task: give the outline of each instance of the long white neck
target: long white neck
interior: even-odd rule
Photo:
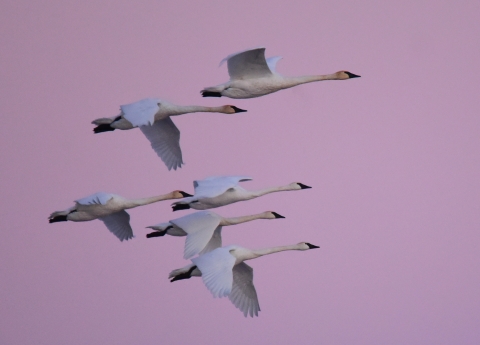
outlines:
[[[183,114],[199,112],[209,112],[222,113],[226,113],[225,107],[221,106],[216,107],[198,106],[175,106],[175,108],[171,110],[173,111],[172,112],[171,116],[181,115]]]
[[[320,75],[299,76],[297,77],[284,77],[284,80],[285,88],[288,88],[303,84],[308,83],[326,80],[336,80],[339,78],[338,77],[335,72],[334,74]]]
[[[273,187],[263,189],[255,191],[249,191],[250,197],[250,198],[254,198],[262,196],[266,194],[283,191],[289,191],[296,190],[300,189],[296,186],[291,184],[290,185]]]
[[[225,226],[234,225],[259,219],[270,219],[272,218],[268,215],[272,214],[269,212],[264,212],[262,213],[238,217],[227,218],[223,218],[220,223],[220,225]]]
[[[250,256],[252,256],[244,260],[248,260],[260,257],[261,256],[267,255],[279,252],[293,250],[305,250],[305,248],[300,244],[294,244],[296,245],[291,245],[275,247],[266,248],[262,249],[252,250]]]
[[[149,204],[161,201],[173,199],[177,199],[176,198],[173,192],[167,194],[156,196],[145,198],[128,200],[126,203],[126,209],[132,208]]]

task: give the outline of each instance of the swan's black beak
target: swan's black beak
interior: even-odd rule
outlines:
[[[308,243],[305,244],[309,247],[309,249],[321,248],[320,247],[309,243]]]
[[[275,217],[276,218],[285,218],[285,217],[275,212],[272,212],[272,213]]]
[[[349,77],[350,78],[357,78],[362,76],[356,75],[354,74],[349,72],[345,72]]]
[[[244,110],[239,108],[235,106],[230,106],[234,109],[235,113],[247,112],[247,110]]]
[[[192,197],[193,195],[187,193],[182,191],[178,192],[184,197]]]
[[[308,189],[312,188],[312,187],[305,185],[301,183],[297,183],[300,187],[302,189]]]

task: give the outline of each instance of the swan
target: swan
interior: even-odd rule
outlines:
[[[188,259],[198,254],[203,254],[222,246],[221,230],[223,226],[229,226],[259,219],[271,219],[286,218],[275,212],[269,211],[257,214],[231,218],[225,218],[211,211],[199,211],[186,216],[171,220],[165,223],[162,223],[146,227],[157,230],[145,236],[148,238],[163,236],[166,234],[173,236],[187,236],[185,243],[184,254],[184,259]]]
[[[275,69],[277,63],[282,57],[277,56],[265,59],[265,47],[260,47],[229,55],[221,61],[220,66],[226,61],[230,78],[230,81],[220,85],[211,87],[207,87],[201,91],[202,97],[219,97],[223,96],[235,99],[242,99],[259,97],[265,95],[284,89],[311,82],[327,80],[343,80],[361,77],[346,71],[340,71],[332,74],[324,75],[314,75],[294,77],[284,77],[277,73]]]
[[[244,315],[257,316],[260,309],[257,294],[253,282],[253,269],[243,261],[257,258],[261,256],[288,250],[298,250],[303,251],[320,247],[306,242],[302,242],[298,244],[254,250],[252,250],[235,245],[231,245],[219,248],[195,258],[191,259],[192,263],[182,268],[174,270],[168,275],[172,282],[183,279],[188,279],[194,276],[201,276],[205,285],[215,298],[228,296],[230,300]]]
[[[247,111],[231,105],[227,105],[216,107],[194,106],[181,106],[173,104],[157,98],[148,98],[129,104],[120,106],[121,111],[118,116],[107,118],[98,118],[91,123],[98,126],[93,129],[94,133],[99,133],[116,130],[114,129],[126,130],[139,127],[140,129],[150,142],[153,149],[166,165],[168,170],[180,168],[183,163],[182,158],[182,154],[179,143],[180,137],[180,132],[169,116],[183,115],[182,114],[198,112],[213,112],[229,114],[244,112]]]
[[[263,195],[275,192],[298,190],[312,188],[304,184],[295,182],[285,186],[267,188],[255,191],[248,191],[239,186],[237,183],[252,180],[252,178],[244,176],[221,176],[217,177],[210,177],[203,180],[194,181],[195,193],[193,197],[188,197],[172,204],[173,211],[188,209],[202,210],[224,206],[235,202],[244,201],[259,197]]]
[[[113,234],[121,241],[133,238],[133,232],[129,222],[131,216],[124,210],[165,200],[174,199],[178,199],[190,196],[190,194],[177,190],[170,193],[163,195],[140,199],[135,199],[129,200],[117,195],[103,192],[99,192],[81,199],[75,200],[75,205],[63,211],[57,211],[52,213],[49,217],[49,223],[68,221],[80,222],[100,219]]]

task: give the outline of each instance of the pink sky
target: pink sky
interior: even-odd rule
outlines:
[[[0,243],[0,344],[8,344],[336,344],[480,344],[480,157],[480,86],[479,3],[474,1],[365,1],[268,2],[250,1],[8,1],[0,5],[1,162],[0,188],[4,201],[0,218],[3,237]],[[171,211],[168,201],[129,211],[136,239],[121,243],[99,222],[47,224],[50,212],[70,207],[74,200],[101,190],[133,198],[161,194],[177,189],[193,192],[192,180],[220,174],[243,174],[255,178],[243,186],[253,189],[299,181],[314,188],[300,192],[278,193],[214,210],[225,217],[273,210],[287,217],[283,220],[251,222],[224,230],[224,243],[259,248],[307,241],[321,246],[321,250],[281,253],[251,261],[262,311],[257,319],[246,318],[225,299],[214,299],[199,278],[172,283],[166,280],[169,272],[188,263],[182,259],[183,239],[170,237],[146,240],[147,226],[189,213]],[[181,144],[186,165],[179,171],[167,171],[139,130],[93,134],[92,119],[118,114],[118,106],[147,97],[160,97],[178,104],[220,105],[232,104],[249,111],[235,115],[191,114],[173,119],[182,132]],[[313,83],[252,100],[201,99],[200,89],[228,81],[226,66],[218,67],[219,60],[232,53],[264,44],[268,56],[283,55],[276,69],[284,75],[327,74],[343,69],[363,76],[359,79]]]

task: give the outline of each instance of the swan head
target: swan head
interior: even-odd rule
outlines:
[[[336,73],[335,73],[338,80],[343,80],[348,79],[362,77],[360,76],[347,71],[340,71]]]
[[[268,220],[269,219],[278,219],[285,218],[285,217],[273,211],[268,211],[266,212],[265,213],[265,214]]]
[[[173,192],[173,198],[176,199],[181,199],[186,197],[190,197],[194,196],[183,191],[177,190]]]
[[[313,249],[320,248],[320,247],[307,242],[300,242],[299,244],[298,242],[299,250],[308,250]]]
[[[222,107],[225,109],[223,109],[226,114],[232,114],[244,112],[247,112],[247,110],[244,110],[232,105],[226,105]]]
[[[291,185],[293,188],[298,190],[299,189],[308,189],[313,188],[309,186],[302,183],[296,182],[294,183],[291,184]]]

